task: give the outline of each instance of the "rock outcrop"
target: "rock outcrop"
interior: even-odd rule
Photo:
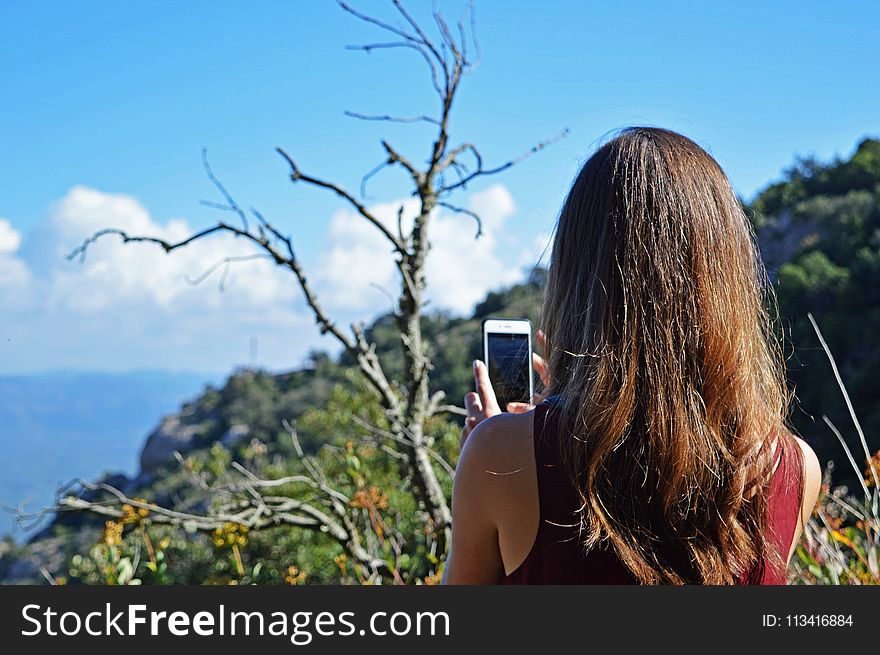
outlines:
[[[193,449],[198,436],[203,426],[199,424],[186,424],[178,413],[164,417],[159,426],[148,438],[141,452],[140,461],[141,473],[148,473],[167,463],[175,451],[183,454]]]

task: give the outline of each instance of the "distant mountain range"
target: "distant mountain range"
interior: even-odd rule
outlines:
[[[15,506],[23,502],[30,511],[52,505],[54,489],[76,477],[93,479],[108,471],[135,474],[138,468],[138,460],[145,438],[159,423],[162,416],[178,410],[182,402],[200,394],[207,384],[220,384],[224,376],[209,374],[144,371],[125,373],[101,373],[66,371],[32,375],[0,375],[0,503]],[[14,526],[11,515],[0,515],[0,535],[10,532]]]

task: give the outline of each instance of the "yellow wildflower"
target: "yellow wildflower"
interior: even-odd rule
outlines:
[[[247,526],[232,522],[227,522],[213,531],[213,542],[216,548],[228,547],[228,548],[245,546],[247,542],[249,529]]]
[[[105,522],[105,528],[103,534],[103,542],[109,547],[113,547],[118,545],[122,542],[122,537],[124,524],[119,521],[108,521]]]
[[[137,507],[127,503],[122,506],[123,515],[122,522],[125,524],[136,524],[140,522],[149,515],[149,509],[142,507]],[[147,503],[146,499],[141,498],[137,498],[133,500],[138,503],[146,504]]]
[[[290,585],[299,585],[303,583],[307,576],[307,573],[298,569],[295,565],[290,565],[287,570],[287,574],[285,577],[285,581]]]
[[[334,558],[334,561],[339,568],[342,573],[345,574],[347,570],[347,556],[345,553],[341,553]]]
[[[878,450],[869,461],[868,459],[864,474],[864,478],[867,486],[871,487],[875,484],[874,475],[875,470],[880,477],[880,450]]]
[[[431,586],[436,586],[441,584],[442,578],[442,571],[437,571],[430,575],[425,577],[422,581],[424,585]]]
[[[376,486],[372,486],[367,490],[360,490],[356,491],[350,503],[352,507],[361,508],[385,510],[388,506],[388,497]]]

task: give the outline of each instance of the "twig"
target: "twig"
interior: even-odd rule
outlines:
[[[439,120],[426,115],[405,116],[379,115],[368,115],[356,112],[346,110],[343,115],[361,120],[368,121],[376,121],[404,123],[426,122],[435,125],[439,125]]]
[[[435,413],[447,413],[460,416],[467,416],[467,410],[459,406],[453,405],[441,405],[436,408]]]
[[[227,202],[226,206],[219,205],[215,203],[211,203],[214,207],[231,211],[237,214],[240,218],[242,222],[242,226],[245,231],[249,231],[249,226],[245,212],[240,207],[234,199],[214,173],[209,163],[207,152],[207,147],[202,147],[202,157],[203,167],[210,181],[218,190]]]
[[[260,253],[254,253],[254,254],[238,256],[228,256],[221,259],[195,278],[191,278],[187,274],[185,278],[188,283],[194,286],[199,285],[219,268],[223,266],[224,270],[219,283],[219,289],[222,293],[225,289],[225,283],[228,276],[230,265],[237,262],[252,261],[256,259],[271,259],[271,255]]]
[[[275,150],[288,164],[291,170],[290,179],[294,182],[301,181],[320,188],[330,190],[343,199],[357,211],[360,215],[377,228],[394,247],[397,252],[404,253],[405,249],[394,234],[389,231],[387,227],[350,193],[337,184],[313,177],[303,173],[288,153],[283,149],[279,147]]]
[[[482,221],[479,215],[471,210],[450,204],[444,201],[438,201],[437,205],[458,213],[466,215],[474,219],[477,227],[475,235],[475,239],[479,239],[483,235]]]
[[[493,168],[487,169],[483,169],[481,158],[479,161],[477,169],[467,175],[461,180],[453,184],[442,187],[438,190],[438,195],[444,194],[460,188],[465,188],[469,182],[478,177],[494,175],[505,171],[535,154],[565,138],[569,133],[569,129],[565,128],[552,138],[538,143],[517,157],[507,161],[500,165]]]

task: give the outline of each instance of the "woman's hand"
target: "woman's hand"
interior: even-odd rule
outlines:
[[[486,365],[480,360],[473,360],[473,368],[476,391],[465,394],[464,401],[467,415],[461,435],[460,444],[463,447],[468,436],[478,423],[487,418],[501,413],[491,382]]]
[[[502,412],[493,389],[486,365],[480,360],[474,360],[473,365],[476,391],[467,393],[464,397],[464,402],[467,413],[465,424],[462,430],[460,443],[462,447],[470,433],[481,421]],[[545,359],[537,352],[533,352],[533,367],[540,377],[545,388],[549,388],[550,380]],[[523,413],[531,410],[535,404],[543,402],[544,398],[541,394],[535,393],[532,398],[530,403],[510,402],[505,410],[512,413]],[[536,342],[541,352],[545,352],[546,342],[544,333],[538,329],[536,336]]]

